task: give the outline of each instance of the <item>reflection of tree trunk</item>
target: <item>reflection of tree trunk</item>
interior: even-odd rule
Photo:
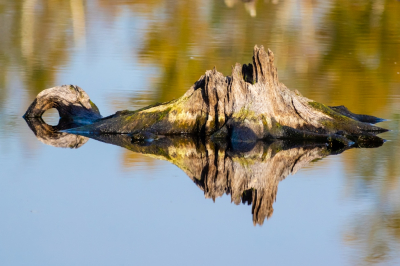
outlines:
[[[256,4],[257,0],[246,0],[244,4],[246,11],[248,11],[251,17],[256,17],[257,13],[256,12]]]
[[[35,24],[34,11],[35,5],[37,1],[35,0],[24,0],[23,3],[22,11],[21,32],[21,47],[22,53],[26,59],[31,60],[32,54],[33,56],[34,46],[34,35],[35,37],[34,30]]]
[[[311,0],[307,0],[300,3],[301,7],[300,11],[301,19],[301,28],[300,35],[301,33],[300,41],[299,45],[302,46],[301,50],[305,52],[304,57],[313,58],[313,53],[315,53],[316,41],[314,24],[313,3]],[[305,60],[297,60],[295,67],[296,68],[296,72],[301,73],[307,73],[309,66],[308,67],[309,61]]]
[[[84,43],[85,45],[85,27],[86,29],[85,22],[85,8],[82,0],[70,0],[71,9],[72,17],[73,27],[75,46],[77,46],[81,41],[83,45]]]
[[[224,0],[224,4],[225,3],[227,7],[231,8],[236,4],[238,0]]]
[[[26,121],[31,130],[33,131],[38,140],[47,145],[55,147],[66,148],[79,148],[83,145],[88,141],[87,137],[61,132],[59,131],[74,126],[69,123],[69,121],[61,120],[57,126],[51,126],[47,124],[40,118],[27,118]]]
[[[256,4],[257,0],[240,0],[245,3],[244,4],[246,11],[249,12],[249,13],[251,17],[256,17]],[[230,8],[231,8],[238,2],[240,2],[237,0],[224,0],[225,5]]]
[[[200,141],[187,136],[178,136],[161,138],[152,142],[133,142],[128,135],[89,135],[91,138],[123,147],[132,151],[158,159],[166,160],[176,165],[183,170],[204,193],[206,198],[216,199],[224,194],[230,194],[232,201],[236,204],[245,203],[252,204],[253,223],[262,225],[265,219],[271,217],[273,210],[273,204],[276,199],[278,184],[290,174],[294,174],[300,169],[314,160],[340,151],[332,151],[323,143],[313,143],[291,144],[287,142],[277,141],[270,144],[263,142],[258,142],[251,145],[241,146],[234,146],[230,148],[223,147],[210,142],[204,144]]]
[[[279,82],[272,51],[265,51],[263,47],[254,47],[253,64],[245,65],[236,64],[232,71],[232,76],[225,77],[215,69],[207,72],[180,98],[167,103],[153,105],[134,111],[124,111],[112,116],[98,120],[93,124],[70,130],[71,133],[88,132],[99,134],[132,134],[136,138],[145,138],[150,135],[170,135],[187,134],[207,136],[211,136],[215,139],[224,139],[229,138],[235,142],[252,142],[262,139],[302,139],[324,141],[336,145],[346,146],[351,145],[355,142],[383,142],[375,134],[388,131],[365,122],[364,118],[368,117],[368,122],[380,122],[378,118],[369,116],[350,117],[345,113],[341,113],[333,109],[304,97],[297,91],[291,91]],[[100,114],[94,112],[93,105],[84,91],[77,87],[62,86],[43,91],[39,94],[26,113],[25,117],[39,116],[47,109],[53,107],[58,109],[61,117],[68,117],[74,120],[85,119],[92,115],[91,119],[100,118]],[[85,94],[83,98],[77,97],[76,87],[81,95]],[[58,89],[61,95],[56,95]]]

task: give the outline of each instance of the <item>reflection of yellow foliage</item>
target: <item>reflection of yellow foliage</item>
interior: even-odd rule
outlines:
[[[0,8],[0,36],[0,106],[6,106],[5,102],[8,102],[11,90],[15,89],[15,74],[20,76],[16,79],[33,99],[39,91],[56,85],[55,80],[61,66],[66,64],[69,59],[71,48],[74,43],[84,43],[85,33],[85,0],[14,0],[12,1],[1,1]],[[22,108],[17,113],[22,113],[31,101],[29,97],[22,97],[28,102],[13,108]],[[14,121],[7,123],[1,121],[4,126],[16,125]],[[11,119],[7,116],[0,114],[6,120]],[[26,143],[30,147],[33,143]]]
[[[36,95],[38,91],[48,87],[55,86],[54,82],[58,66],[65,64],[68,59],[71,43],[70,32],[72,32],[74,37],[75,43],[84,42],[85,34],[85,7],[82,0],[72,0],[68,1],[54,0],[16,0],[14,1],[6,1],[1,8],[7,12],[0,12],[0,18],[3,24],[8,26],[2,28],[2,36],[0,40],[0,53],[5,57],[2,61],[2,67],[0,71],[0,76],[6,75],[12,66],[11,64],[17,65],[19,71],[25,74],[20,78],[24,80],[25,86],[32,95]],[[67,30],[72,26],[72,31]]]
[[[109,19],[116,19],[121,11],[129,9],[134,12],[141,14],[148,14],[152,13],[153,9],[158,7],[163,4],[165,4],[163,0],[126,0],[122,1],[108,0],[99,0],[97,1],[102,10],[107,13]]]
[[[145,165],[147,169],[151,170],[155,168],[156,164],[154,159],[147,156],[124,149],[123,151],[122,160],[122,164],[124,168],[132,168]]]
[[[72,17],[73,24],[73,28],[75,45],[79,44],[80,41],[85,42],[85,10],[84,5],[82,0],[70,0]]]
[[[393,70],[393,66],[384,62],[382,58],[395,58],[397,51],[396,41],[400,32],[400,28],[396,18],[399,10],[392,2],[380,2],[371,6],[366,2],[355,3],[337,0],[323,4],[313,1],[285,1],[275,5],[253,1],[254,6],[261,15],[253,18],[246,13],[242,5],[234,5],[237,1],[215,1],[206,5],[203,1],[159,1],[148,2],[126,1],[122,5],[138,14],[145,15],[150,22],[142,49],[139,54],[142,63],[158,67],[162,74],[153,84],[157,91],[154,101],[166,101],[181,96],[205,70],[215,66],[226,75],[230,74],[230,66],[236,62],[246,63],[250,61],[252,49],[255,43],[265,45],[271,48],[277,56],[277,64],[284,83],[289,87],[298,89],[305,95],[318,101],[330,104],[345,104],[356,112],[373,114],[385,107],[388,97],[390,84],[400,80],[400,76]],[[105,9],[118,10],[117,6],[106,0],[102,0],[102,5]],[[364,17],[370,17],[374,22],[367,21],[360,25]],[[134,95],[132,101],[139,96]],[[158,10],[153,13],[149,10]]]
[[[25,0],[23,3],[22,11],[21,32],[21,47],[22,53],[24,56],[29,58],[33,55],[34,49],[33,44],[34,46],[34,24],[35,20],[34,13],[34,8],[37,1],[35,0]]]

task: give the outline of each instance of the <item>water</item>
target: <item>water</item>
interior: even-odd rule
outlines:
[[[0,2],[0,211],[3,217],[0,222],[0,263],[5,265],[202,265],[267,263],[274,265],[336,265],[371,264],[394,265],[400,262],[400,169],[399,165],[400,95],[400,1],[259,1],[247,3],[233,0],[197,1],[17,0]],[[329,105],[345,104],[353,112],[375,115],[391,120],[378,125],[393,130],[380,135],[389,141],[381,147],[374,149],[351,149],[340,154],[313,161],[279,183],[272,216],[260,225],[253,226],[252,206],[231,203],[231,195],[225,195],[212,200],[178,167],[171,163],[91,139],[83,139],[78,149],[57,148],[45,144],[35,136],[21,117],[36,95],[43,89],[63,84],[77,84],[85,90],[105,116],[124,109],[133,109],[179,97],[207,70],[215,67],[227,76],[235,62],[250,63],[254,44],[263,45],[274,51],[280,79],[289,88],[298,90],[307,97]],[[44,119],[51,125],[57,125],[58,114],[49,112]]]

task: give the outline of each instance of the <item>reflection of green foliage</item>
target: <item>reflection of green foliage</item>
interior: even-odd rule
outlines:
[[[0,6],[0,111],[0,122],[5,128],[15,126],[15,121],[11,117],[4,114],[2,109],[7,106],[14,84],[12,82],[17,75],[19,81],[28,94],[30,94],[29,98],[33,98],[43,89],[55,86],[55,80],[59,67],[65,64],[68,59],[71,45],[73,41],[71,28],[73,23],[77,25],[84,20],[84,16],[77,16],[73,19],[71,19],[72,10],[77,10],[84,14],[84,9],[83,0],[71,0],[67,1],[57,0],[15,0],[11,1],[1,1]]]
[[[331,38],[328,48],[319,67],[319,76],[329,73],[335,76],[335,81],[327,85],[330,100],[336,103],[340,100],[342,104],[352,106],[357,111],[365,113],[372,113],[386,105],[390,91],[390,84],[395,81],[399,81],[399,77],[393,67],[395,61],[399,60],[398,49],[400,42],[399,36],[400,30],[400,21],[398,17],[400,9],[399,4],[393,1],[345,1],[339,0],[334,2],[332,9],[326,19],[325,29]]]
[[[65,63],[68,55],[68,48],[72,39],[68,30],[71,25],[64,22],[68,21],[71,15],[70,1],[47,0],[28,1],[20,0],[13,1],[5,1],[0,8],[0,19],[6,27],[2,26],[2,32],[0,40],[0,54],[2,65],[0,76],[0,80],[4,80],[4,76],[8,75],[12,67],[17,67],[24,75],[24,85],[28,90],[34,96],[44,88],[54,86],[54,82],[56,73],[55,69],[59,66]],[[0,85],[4,88],[4,83]]]
[[[221,72],[227,75],[231,72],[230,65],[236,62],[247,63],[251,60],[253,44],[263,44],[271,48],[277,56],[278,68],[290,75],[290,79],[286,78],[282,79],[289,87],[298,88],[306,95],[311,93],[321,97],[317,101],[337,104],[341,103],[351,106],[355,112],[372,113],[386,105],[391,84],[400,78],[393,69],[393,64],[398,55],[400,23],[398,19],[399,5],[391,1],[381,2],[384,6],[380,14],[376,10],[380,8],[372,1],[338,1],[331,1],[325,13],[319,5],[304,4],[303,9],[312,12],[325,14],[321,22],[311,21],[314,25],[312,34],[306,26],[301,26],[285,14],[291,12],[292,4],[269,5],[261,3],[257,4],[258,17],[252,18],[239,4],[231,9],[227,8],[222,1],[214,1],[211,5],[211,12],[206,16],[201,12],[192,12],[204,8],[200,2],[168,1],[164,11],[167,15],[162,19],[157,19],[151,24],[140,54],[143,62],[158,66],[162,74],[155,84],[157,91],[157,100],[164,101],[181,96],[204,71],[216,65]],[[301,23],[305,25],[310,22],[307,17],[303,17]],[[304,40],[308,33],[311,37]],[[370,95],[377,95],[372,99]]]

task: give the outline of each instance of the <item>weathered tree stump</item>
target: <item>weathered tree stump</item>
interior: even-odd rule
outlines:
[[[263,139],[291,139],[321,141],[336,145],[350,146],[356,143],[360,146],[367,146],[371,143],[384,141],[375,135],[388,130],[369,124],[379,122],[384,120],[371,116],[353,114],[344,107],[329,107],[302,96],[297,90],[291,91],[286,86],[279,82],[272,51],[265,51],[263,47],[254,46],[253,64],[244,65],[236,64],[232,70],[232,75],[226,77],[215,69],[206,72],[181,98],[165,103],[153,105],[134,111],[122,111],[108,117],[102,118],[97,108],[80,88],[75,86],[62,86],[43,91],[39,94],[26,113],[24,117],[39,116],[51,106],[58,109],[61,117],[77,121],[85,121],[91,124],[71,129],[67,132],[82,134],[129,134],[135,139],[153,138],[159,135],[167,135],[188,134],[202,136],[210,136],[215,140],[229,139],[234,142],[252,142]]]

